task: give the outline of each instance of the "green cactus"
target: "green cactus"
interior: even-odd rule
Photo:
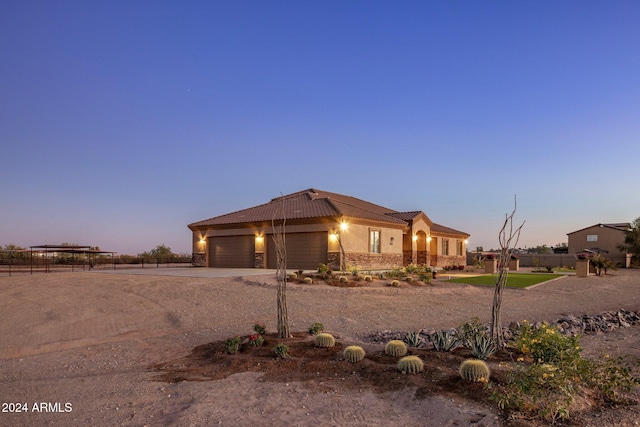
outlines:
[[[320,333],[316,335],[314,343],[316,347],[321,347],[325,348],[332,347],[335,345],[335,339],[331,334],[325,333]]]
[[[373,280],[372,276],[370,275],[365,275],[364,278],[365,281],[368,282],[372,282]]]
[[[298,276],[297,275],[296,273],[292,273],[288,274],[288,279],[291,280],[296,280]]]
[[[397,366],[398,370],[404,373],[418,373],[423,371],[424,365],[421,359],[417,356],[405,356],[399,360]]]
[[[346,276],[340,276],[339,279],[340,282],[343,283],[347,283],[348,281],[348,277]]]
[[[313,283],[313,279],[310,277],[305,277],[303,280],[304,283],[307,284],[311,284]]]
[[[397,280],[393,280],[390,284],[390,286],[394,287],[398,287],[400,286],[400,282]]]
[[[398,357],[406,355],[407,351],[407,346],[403,341],[399,340],[393,340],[388,342],[385,346],[385,354],[390,355],[388,356]]]
[[[411,276],[407,276],[409,277],[406,277],[406,281],[409,283],[413,282],[413,278]]]
[[[349,346],[344,349],[343,355],[346,360],[351,363],[355,363],[359,362],[363,360],[365,356],[365,352],[362,347],[353,345],[354,346]]]
[[[490,371],[488,365],[484,361],[476,359],[467,359],[460,365],[459,372],[462,378],[467,381],[474,382],[487,382],[490,377]]]

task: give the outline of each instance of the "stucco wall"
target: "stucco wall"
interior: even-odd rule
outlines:
[[[602,255],[606,257],[617,257],[625,254],[617,249],[617,246],[624,243],[625,235],[624,231],[614,229],[607,227],[594,226],[568,235],[568,244],[570,253],[574,253],[579,252],[585,249],[594,248],[601,248],[610,252]],[[587,241],[587,235],[597,235],[597,241]]]

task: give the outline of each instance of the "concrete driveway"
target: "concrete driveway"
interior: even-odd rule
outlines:
[[[217,268],[195,267],[166,267],[162,268],[150,267],[144,268],[131,268],[109,269],[93,269],[89,273],[111,274],[142,275],[157,276],[191,277],[205,278],[212,277],[242,277],[247,276],[275,274],[277,270],[273,269],[237,268]]]

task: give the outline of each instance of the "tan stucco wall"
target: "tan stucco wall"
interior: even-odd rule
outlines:
[[[341,230],[339,233],[343,248],[346,253],[369,253],[369,234],[371,230],[380,230],[381,254],[402,254],[402,239],[403,233],[401,229],[397,229],[381,227],[374,225],[358,224],[350,223],[347,230]],[[393,237],[393,244],[390,242]]]

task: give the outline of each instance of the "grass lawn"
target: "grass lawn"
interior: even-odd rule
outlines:
[[[540,283],[559,277],[564,276],[560,274],[528,273],[510,273],[508,276],[507,284],[506,286],[510,288],[525,288]],[[447,281],[452,282],[488,286],[495,286],[495,275],[488,274],[484,275],[462,278],[453,278]]]

